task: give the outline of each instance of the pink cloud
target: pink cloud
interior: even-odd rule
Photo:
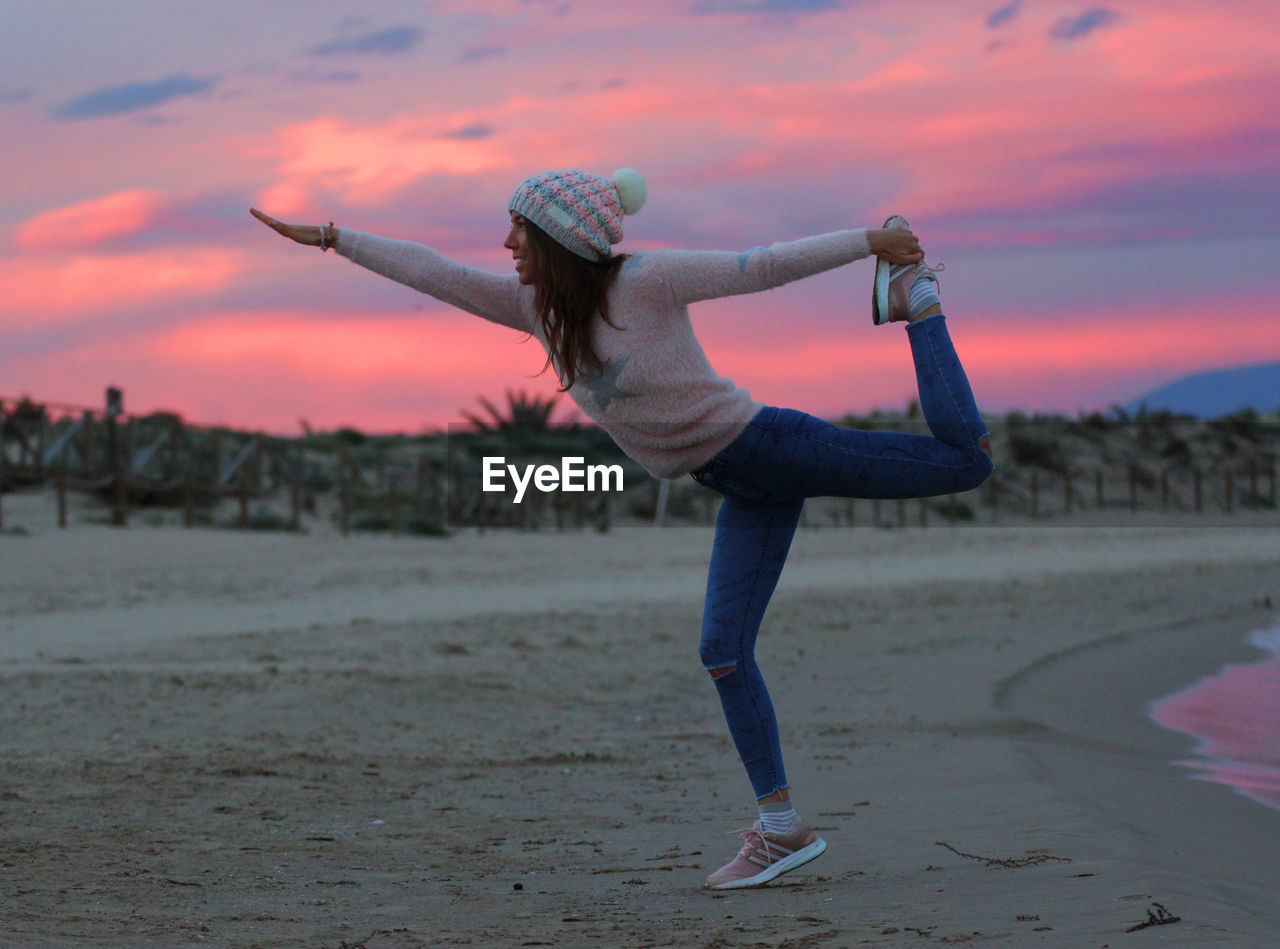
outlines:
[[[176,411],[195,424],[222,424],[294,434],[302,417],[317,429],[351,425],[369,430],[413,432],[462,422],[461,409],[476,409],[478,394],[497,400],[508,387],[551,396],[556,388],[552,375],[533,377],[542,364],[536,342],[518,346],[521,335],[467,316],[391,319],[377,315],[334,323],[316,321],[310,314],[244,311],[220,314],[157,334],[95,341],[62,352],[28,358],[6,372],[8,390],[69,403],[97,405],[107,384],[122,386],[130,412],[141,413],[162,409]]]
[[[850,194],[859,191],[858,173],[877,168],[897,193],[893,205],[937,214],[1042,207],[1150,175],[1152,154],[1160,151],[1164,170],[1212,163],[1203,144],[1264,123],[1272,97],[1265,82],[1247,94],[1223,95],[1223,80],[1274,72],[1244,30],[1233,30],[1221,48],[1188,41],[1198,31],[1223,27],[1219,16],[1174,6],[1168,13],[1143,12],[1069,50],[1051,51],[1045,34],[1052,17],[1037,26],[1037,41],[1025,41],[993,57],[981,53],[991,36],[978,17],[921,20],[917,31],[887,34],[874,19],[806,21],[805,29],[843,29],[855,48],[818,74],[788,76],[783,50],[771,56],[780,75],[767,80],[727,77],[714,58],[685,57],[678,70],[653,70],[645,83],[607,89],[589,85],[562,94],[490,96],[489,104],[454,113],[434,109],[374,123],[319,119],[280,130],[272,147],[280,177],[261,198],[281,209],[302,211],[316,190],[331,189],[351,203],[377,206],[393,200],[398,191],[430,175],[469,177],[485,189],[500,171],[510,180],[543,168],[577,165],[605,173],[625,163],[680,183],[718,185],[802,170],[811,183],[845,174]],[[482,138],[448,138],[449,131],[483,125],[494,132]],[[1143,44],[1150,55],[1134,58],[1131,43]],[[692,18],[700,30],[718,18]],[[539,23],[546,11],[530,9],[527,14]]]
[[[467,381],[477,368],[504,346],[517,356],[521,351],[516,345],[526,336],[469,315],[445,311],[428,315],[398,318],[372,314],[362,318],[320,321],[310,314],[277,311],[224,313],[155,334],[143,344],[156,358],[181,360],[189,364],[222,367],[273,366],[308,375],[348,382],[390,376],[455,383]],[[532,341],[523,349],[534,372],[541,364],[542,350]]]
[[[424,313],[401,317],[368,314],[327,321],[301,311],[240,311],[215,314],[153,334],[102,341],[13,365],[7,385],[63,401],[96,403],[105,384],[124,385],[134,411],[171,407],[198,422],[219,422],[283,432],[295,431],[300,415],[321,428],[347,424],[384,431],[413,431],[461,422],[461,410],[475,407],[477,394],[497,399],[508,388],[553,395],[554,377],[536,374],[542,365],[542,350],[518,333],[436,305]],[[951,331],[982,406],[991,413],[1007,409],[1075,411],[1125,401],[1188,370],[1280,357],[1273,326],[1252,299],[1224,300],[1224,309],[1234,313],[1230,333],[1191,304],[1171,310],[1154,306],[1101,315],[1088,311],[1021,314],[1017,323],[1000,316],[950,319]],[[803,324],[779,322],[778,313],[788,308],[773,296],[732,300],[732,308],[700,304],[693,316],[712,364],[759,400],[830,417],[877,408],[900,409],[916,396],[908,343],[900,327],[879,328],[817,314]],[[576,411],[565,397],[565,416]]]
[[[187,299],[206,295],[230,286],[243,269],[242,252],[218,248],[186,249],[180,252],[161,249],[130,254],[96,255],[75,255],[64,257],[20,257],[0,262],[0,285],[4,285],[4,309],[0,311],[0,329],[21,329],[78,320],[84,316],[151,301]]]
[[[375,429],[413,431],[462,421],[461,409],[475,407],[477,394],[495,398],[508,387],[552,395],[556,386],[553,374],[536,375],[544,360],[541,348],[521,334],[463,314],[444,309],[407,318],[372,314],[347,319],[319,321],[306,312],[225,312],[148,337],[120,352],[100,354],[107,360],[122,358],[135,365],[134,378],[149,379],[148,386],[173,388],[162,400],[183,405],[194,418],[221,414],[243,424],[291,431],[301,414],[316,426],[355,424]]]
[[[385,122],[355,123],[323,118],[280,129],[269,149],[280,157],[281,181],[269,187],[261,196],[264,203],[277,200],[292,210],[301,210],[304,195],[312,189],[337,190],[347,203],[376,206],[407,185],[427,174],[474,175],[508,165],[510,158],[488,138],[449,138],[450,130],[468,125],[467,117],[452,113],[397,117]]]
[[[1123,402],[1178,376],[1204,368],[1280,359],[1280,344],[1265,296],[1239,296],[1218,300],[1212,313],[1194,300],[1178,306],[1125,304],[1115,310],[1075,309],[948,317],[948,326],[981,405],[1068,412]],[[907,340],[899,327],[874,329],[860,316],[832,321],[820,309],[802,324],[779,320],[778,314],[791,311],[791,303],[771,296],[735,298],[730,305],[712,304],[693,314],[704,346],[715,369],[749,389],[755,398],[827,416],[879,407],[901,408],[917,396]],[[1232,314],[1228,333],[1217,312]]]
[[[468,20],[465,47],[505,46],[506,54],[449,68],[458,81],[429,98],[393,63],[352,85],[290,102],[303,111],[278,128],[281,88],[265,72],[205,124],[147,127],[157,147],[138,151],[138,130],[67,124],[55,142],[20,133],[13,169],[25,200],[50,209],[15,226],[15,243],[27,256],[0,261],[0,328],[122,318],[140,303],[189,300],[230,289],[242,300],[260,289],[275,300],[292,279],[314,299],[338,281],[291,262],[247,216],[235,250],[209,248],[100,256],[87,250],[155,225],[166,209],[156,190],[116,190],[142,180],[213,195],[257,191],[262,208],[288,219],[318,224],[322,212],[354,227],[388,227],[503,270],[510,262],[498,247],[505,197],[523,174],[572,164],[602,173],[631,164],[650,176],[650,210],[627,229],[629,245],[767,243],[830,213],[830,227],[875,223],[876,211],[904,211],[929,235],[928,220],[950,212],[946,240],[971,245],[1086,243],[1120,232],[1127,238],[1178,239],[1188,217],[1159,211],[1153,174],[1184,174],[1206,207],[1227,173],[1266,175],[1270,116],[1280,83],[1274,56],[1274,4],[1242,0],[1229,15],[1191,0],[1132,2],[1116,25],[1077,44],[1052,43],[1047,31],[1064,9],[1030,5],[998,34],[1005,45],[992,55],[981,12],[959,9],[906,21],[891,7],[875,5],[776,22],[601,5],[557,16],[558,3],[500,0],[481,20],[464,0],[444,0]],[[141,387],[182,396],[196,416],[224,405],[231,419],[275,418],[276,403],[380,425],[402,416],[447,421],[479,391],[495,397],[541,365],[533,344],[507,358],[501,330],[449,318],[317,322],[288,311],[215,315],[196,325],[95,353],[100,362],[75,363],[86,378],[109,365]],[[1280,357],[1262,314],[1274,311],[1274,295],[1212,304],[1231,319],[1206,319],[1197,301],[1165,311],[1122,308],[1047,262],[1037,272],[1047,299],[1102,299],[1098,308],[1023,315],[952,323],[980,390],[1012,406],[1097,404],[1097,394],[1214,364]],[[906,402],[912,388],[901,340],[869,331],[826,339],[834,298],[805,288],[795,322],[747,340],[730,321],[699,323],[714,365],[761,397],[825,413]],[[786,307],[753,302],[741,311],[765,329]],[[1178,265],[1158,261],[1138,276],[1158,287]],[[1127,220],[1098,197],[1137,194]],[[41,364],[59,387],[81,384],[52,361]],[[424,206],[421,230],[405,197],[449,199]],[[483,212],[492,207],[496,226],[490,245],[482,246]],[[68,186],[106,196],[66,206]],[[1234,250],[1205,244],[1205,267]],[[267,129],[246,146],[242,129]]]
[[[153,225],[166,206],[166,199],[159,192],[143,189],[131,189],[50,210],[29,219],[17,228],[15,239],[18,246],[25,251],[63,251],[93,248],[107,241],[143,232]]]

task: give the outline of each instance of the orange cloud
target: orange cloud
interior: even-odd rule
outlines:
[[[244,268],[240,252],[216,248],[188,248],[180,252],[161,250],[115,255],[80,255],[56,258],[21,257],[0,262],[0,283],[4,288],[4,308],[0,312],[0,329],[29,328],[33,322],[42,325],[69,322],[85,315],[145,302],[197,297],[228,287]]]
[[[151,226],[166,206],[166,200],[159,192],[143,189],[131,189],[110,194],[103,197],[56,208],[33,217],[18,227],[15,238],[18,247],[30,251],[61,251],[91,248],[109,240],[139,233]]]

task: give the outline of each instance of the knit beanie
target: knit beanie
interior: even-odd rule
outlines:
[[[552,171],[528,178],[515,190],[508,208],[533,223],[564,247],[581,257],[595,261],[606,259],[610,254],[610,246],[623,238],[622,216],[640,211],[647,197],[647,188],[644,178],[635,169],[620,169],[609,179],[576,170]]]

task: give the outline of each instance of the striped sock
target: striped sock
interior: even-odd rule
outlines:
[[[801,825],[793,804],[789,801],[765,804],[759,804],[760,822],[761,830],[770,834],[786,835],[794,832]]]
[[[912,285],[909,297],[909,316],[913,319],[931,306],[940,305],[940,300],[937,290],[937,280],[931,273],[922,269]]]

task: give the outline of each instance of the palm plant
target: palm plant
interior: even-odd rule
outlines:
[[[507,434],[522,433],[538,434],[547,432],[550,428],[550,418],[558,400],[557,396],[546,398],[536,395],[530,395],[522,390],[517,393],[509,389],[505,392],[507,403],[505,412],[481,395],[477,398],[487,415],[483,416],[464,410],[460,413],[475,427],[478,432]]]

